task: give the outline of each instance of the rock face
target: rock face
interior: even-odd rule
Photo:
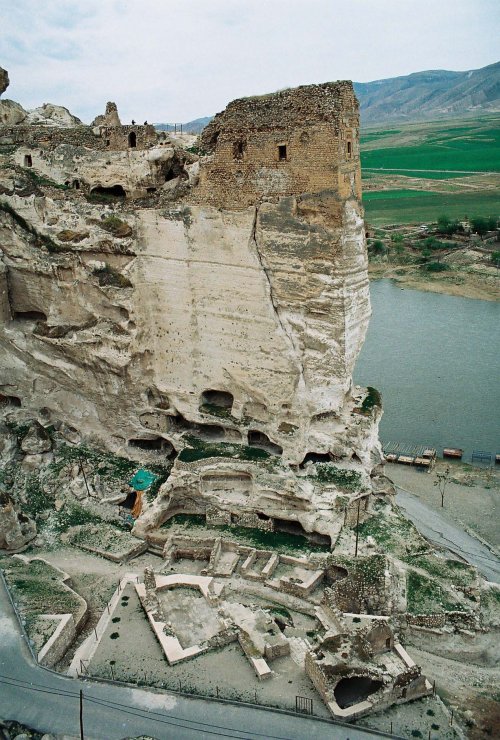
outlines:
[[[303,87],[269,96],[235,101],[206,128],[199,145],[207,153],[198,160],[149,126],[119,126],[111,105],[93,129],[78,127],[52,133],[49,141],[28,125],[5,130],[3,139],[17,142],[9,164],[27,177],[22,184],[9,168],[1,171],[4,205],[0,214],[0,245],[4,254],[2,328],[1,393],[87,434],[97,436],[119,453],[173,456],[188,446],[154,505],[146,508],[136,527],[142,533],[164,521],[175,510],[203,511],[219,507],[223,515],[279,516],[331,537],[350,510],[340,484],[322,485],[313,463],[336,465],[357,476],[356,496],[370,493],[370,473],[381,457],[377,437],[379,403],[369,403],[365,390],[352,388],[352,371],[366,332],[370,308],[360,183],[357,103],[349,82]],[[69,188],[64,194],[50,183]]]
[[[60,127],[64,128],[77,126],[82,124],[81,120],[71,114],[67,108],[45,102],[42,106],[28,112],[26,123],[33,124],[44,124],[49,126]]]
[[[22,550],[36,535],[36,527],[29,517],[17,511],[14,506],[8,495],[0,491],[0,550],[6,550],[9,552],[14,552]]]
[[[27,116],[27,113],[19,103],[6,99],[0,100],[0,125],[7,126],[11,126],[19,124],[25,120]]]
[[[8,74],[7,70],[6,70],[1,67],[0,68],[0,96],[2,95],[5,90],[6,90],[10,83]]]

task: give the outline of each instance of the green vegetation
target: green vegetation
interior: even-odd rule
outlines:
[[[459,602],[435,580],[427,577],[411,569],[407,575],[407,605],[408,613],[415,615],[420,614],[436,614],[448,611],[466,611],[463,605]]]
[[[224,407],[214,404],[208,403],[204,403],[199,407],[199,411],[208,415],[215,416],[219,418],[230,420],[234,423],[239,423],[239,420],[232,416],[229,408]]]
[[[500,133],[499,120],[496,116],[464,122],[460,127],[447,122],[430,124],[416,124],[395,130],[370,131],[362,136],[362,145],[361,159],[363,167],[372,168],[422,170],[453,170],[493,172],[500,172]],[[381,146],[377,148],[362,146],[380,139]],[[385,146],[383,139],[390,135],[392,141]]]
[[[110,233],[114,236],[119,238],[124,237],[131,235],[132,230],[128,223],[113,215],[111,215],[99,222],[99,226]]]
[[[384,506],[375,514],[359,525],[359,535],[362,540],[370,536],[386,551],[398,557],[403,557],[411,553],[419,553],[428,550],[428,543],[419,533],[415,526],[395,509],[391,513],[386,515]]]
[[[315,479],[324,484],[332,483],[343,490],[354,491],[358,490],[360,486],[361,474],[357,471],[341,469],[330,463],[316,463],[314,467],[314,473],[310,477]]]
[[[374,407],[380,408],[382,404],[382,400],[380,392],[376,389],[372,387],[368,386],[367,389],[367,394],[362,404],[361,409],[361,413],[368,415]]]
[[[449,270],[451,268],[446,263],[436,262],[430,262],[421,266],[421,269],[426,270],[430,272],[441,272]]]
[[[318,544],[311,542],[303,535],[296,535],[283,532],[272,532],[246,527],[223,525],[210,525],[208,529],[204,516],[192,514],[177,514],[162,525],[162,529],[169,528],[176,526],[179,531],[193,532],[194,535],[202,535],[209,536],[210,529],[219,533],[228,540],[236,540],[238,543],[259,549],[274,550],[290,554],[306,552],[327,552],[331,549],[325,544]]]
[[[101,287],[105,286],[109,287],[126,288],[132,287],[131,281],[114,268],[113,268],[107,264],[102,268],[95,269],[93,273],[98,279],[99,284]]]
[[[59,572],[43,561],[35,560],[28,563],[24,561],[9,557],[2,557],[0,561],[0,567],[3,571],[14,600],[17,604],[26,620],[27,632],[33,622],[29,619],[44,613],[74,613],[80,608],[80,603],[75,594],[64,586]]]
[[[464,218],[466,214],[474,213],[486,217],[493,212],[500,210],[500,195],[498,191],[485,190],[476,192],[461,192],[453,193],[421,191],[412,191],[413,195],[409,196],[400,191],[400,197],[388,195],[398,191],[370,191],[363,196],[363,202],[367,221],[375,225],[394,223],[423,223],[436,220],[444,212],[448,213],[450,218]]]
[[[457,220],[471,214],[487,219],[492,214],[498,214],[500,210],[500,193],[493,177],[500,172],[500,116],[492,115],[455,124],[450,122],[435,122],[403,125],[398,129],[368,130],[361,135],[361,161],[364,179],[380,182],[380,188],[394,187],[389,189],[367,191],[363,197],[367,219],[371,224],[405,223],[434,221],[443,214],[447,213],[447,229],[440,229],[440,233],[450,234],[461,231]],[[430,189],[422,181],[420,190],[418,180],[443,180],[443,185],[439,191]],[[475,173],[492,174],[481,190],[481,180]],[[474,184],[474,189],[464,190],[469,181]],[[455,178],[461,179],[459,188],[452,182]],[[401,185],[407,181],[410,188]]]
[[[193,462],[203,459],[213,457],[227,457],[255,462],[273,462],[275,458],[268,452],[259,448],[252,447],[221,442],[222,443],[209,443],[190,435],[185,438],[191,446],[182,450],[177,458],[183,462]]]
[[[402,558],[405,562],[415,567],[424,570],[432,577],[442,579],[447,583],[452,584],[458,587],[465,587],[473,585],[476,579],[475,569],[466,563],[451,559],[440,558],[431,554],[411,556],[406,556]]]
[[[70,188],[66,185],[57,183],[50,178],[43,176],[37,174],[34,170],[30,169],[24,169],[23,173],[30,178],[33,183],[34,184],[39,187],[43,186],[47,186],[62,190],[67,190]]]

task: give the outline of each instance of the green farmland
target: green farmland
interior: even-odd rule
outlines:
[[[363,199],[366,220],[371,224],[378,225],[393,223],[423,223],[431,221],[436,221],[439,216],[445,214],[451,218],[462,218],[466,217],[500,215],[500,191],[494,191],[454,193],[447,193],[413,190],[388,190],[386,191],[371,191],[364,194]]]
[[[500,117],[492,116],[462,124],[443,123],[413,124],[397,129],[389,129],[378,131],[367,131],[361,135],[361,160],[362,168],[417,171],[456,170],[468,172],[500,172]]]
[[[363,180],[369,188],[363,197],[367,220],[375,225],[435,221],[443,213],[452,218],[462,218],[466,216],[487,216],[500,214],[500,116],[491,115],[475,120],[437,122],[401,125],[397,128],[363,131],[361,137],[361,159]]]

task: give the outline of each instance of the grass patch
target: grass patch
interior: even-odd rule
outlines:
[[[467,587],[473,584],[476,579],[475,569],[467,564],[456,560],[439,558],[432,555],[425,555],[414,557],[404,557],[403,560],[409,564],[426,571],[430,576],[442,579],[457,586]]]
[[[62,190],[68,190],[70,187],[64,184],[60,184],[56,182],[50,178],[37,174],[35,171],[28,169],[23,170],[25,175],[29,177],[33,184],[39,187],[46,186]]]
[[[236,541],[240,544],[259,549],[276,550],[290,554],[308,552],[329,552],[330,548],[326,545],[312,543],[304,535],[295,535],[284,532],[270,532],[257,529],[236,526],[222,525],[211,525],[208,529],[219,533],[227,539]],[[205,517],[201,515],[185,514],[178,514],[173,517],[163,524],[161,529],[171,528],[176,525],[181,530],[192,531],[194,536],[208,533]]]
[[[407,575],[407,607],[408,613],[415,615],[422,614],[434,614],[443,613],[449,611],[466,611],[463,605],[452,597],[437,581],[421,574],[411,569]]]
[[[46,562],[34,560],[29,563],[9,557],[0,558],[0,567],[3,571],[14,600],[19,607],[23,616],[27,619],[26,626],[34,625],[34,621],[29,622],[29,618],[48,612],[57,614],[74,613],[79,609],[80,603],[75,594],[64,586],[61,579],[61,574]]]
[[[429,545],[411,522],[394,510],[386,515],[383,509],[381,510],[359,525],[359,534],[362,539],[372,537],[381,548],[399,557],[403,558],[413,552],[419,552],[428,549]]]
[[[273,461],[275,457],[266,451],[261,449],[244,445],[239,445],[228,443],[209,443],[190,435],[184,437],[191,447],[183,449],[179,454],[178,459],[183,462],[194,462],[203,459],[213,457],[225,457],[255,462],[267,461],[268,462]]]
[[[355,491],[360,488],[361,474],[357,471],[341,469],[330,463],[316,463],[314,467],[315,474],[307,476],[318,481],[323,484],[327,484],[332,483],[342,490]]]
[[[380,148],[371,148],[361,152],[362,167],[381,167],[385,169],[434,170],[453,170],[495,172],[500,171],[500,129],[497,118],[469,121],[460,126],[441,124],[428,124],[414,125],[391,131],[390,135],[394,137],[390,146],[383,146],[383,137],[389,135],[386,131],[371,131],[363,136],[363,144],[382,139]],[[411,141],[404,138],[411,132]]]

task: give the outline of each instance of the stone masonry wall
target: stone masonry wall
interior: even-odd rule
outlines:
[[[212,153],[211,159],[202,163],[198,197],[205,202],[227,208],[242,208],[255,204],[261,197],[294,195],[334,189],[342,199],[351,196],[360,197],[359,149],[358,140],[359,119],[357,102],[350,82],[342,81],[301,87],[273,94],[234,101],[207,126],[201,137],[201,149]]]

